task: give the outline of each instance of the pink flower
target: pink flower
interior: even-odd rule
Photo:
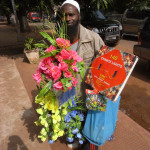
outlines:
[[[76,78],[72,77],[72,82],[73,86],[77,86],[76,85],[78,82]]]
[[[56,90],[60,90],[59,89],[63,90],[63,85],[61,81],[59,81],[53,84],[53,88]]]
[[[48,52],[46,53],[51,52],[53,52],[51,51],[56,50],[56,46],[55,48],[52,44],[50,47],[45,50],[45,52]]]
[[[71,46],[70,41],[62,38],[58,38],[57,37],[56,42],[59,48],[67,49],[67,48]]]
[[[61,76],[61,69],[60,71],[59,67],[55,66],[52,68],[49,69],[53,72],[50,73],[52,73],[52,77],[54,80],[54,82],[60,78]]]
[[[77,67],[76,66],[72,66],[72,68],[74,72],[78,72],[79,71]]]
[[[62,49],[64,50],[61,50],[60,54],[63,59],[67,59],[70,60],[72,58],[70,54],[70,51],[68,50]]]
[[[67,71],[68,69],[68,65],[64,62],[60,62],[58,67],[63,71]]]
[[[83,60],[79,55],[78,56],[76,51],[71,51],[71,57],[75,60],[73,61],[81,62]]]
[[[36,72],[37,73],[42,73],[42,70],[39,65],[38,68]]]
[[[68,87],[68,90],[71,90],[72,89],[72,85],[71,87]]]
[[[68,71],[67,70],[64,74],[66,78],[68,78],[72,77],[72,74]]]
[[[73,57],[74,61],[80,62],[84,60],[78,55],[74,56],[76,57]]]
[[[36,73],[32,75],[35,81],[36,79],[37,83],[40,83],[41,81],[41,73]]]
[[[64,61],[63,60],[63,57],[59,55],[56,55],[57,60],[60,62]]]
[[[49,57],[42,59],[42,60],[39,65],[39,68],[43,69],[41,70],[46,70],[48,67],[49,66],[52,64],[52,62],[51,64],[52,58],[50,57]]]
[[[77,52],[75,50],[71,50],[71,56],[73,57],[77,56]]]

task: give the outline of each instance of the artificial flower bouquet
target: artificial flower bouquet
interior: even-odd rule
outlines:
[[[42,126],[39,137],[43,142],[47,139],[49,139],[49,143],[52,143],[57,140],[60,136],[66,135],[66,140],[72,143],[74,139],[78,139],[79,143],[82,144],[84,139],[81,133],[82,123],[84,120],[83,110],[85,109],[80,105],[79,107],[78,103],[80,103],[75,95],[75,88],[78,82],[75,74],[81,74],[82,77],[84,77],[84,63],[81,57],[77,55],[77,51],[72,51],[70,41],[64,38],[62,38],[63,34],[58,38],[52,37],[45,32],[41,32],[39,33],[52,44],[49,46],[44,43],[39,43],[36,45],[40,47],[47,48],[43,51],[41,51],[41,58],[43,58],[39,64],[38,68],[35,74],[33,74],[33,78],[35,79],[38,84],[38,90],[39,92],[35,99],[35,103],[37,103],[38,107],[36,110],[39,115],[39,119],[34,123],[38,126]]]

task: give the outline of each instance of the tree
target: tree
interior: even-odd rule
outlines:
[[[0,13],[1,15],[5,15],[7,17],[7,21],[9,25],[10,23],[10,15],[12,12],[12,8],[11,1],[7,0],[0,0]]]

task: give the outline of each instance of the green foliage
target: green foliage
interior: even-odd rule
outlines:
[[[45,43],[36,43],[34,44],[35,48],[39,48],[44,49],[48,48],[48,45]]]
[[[38,95],[38,98],[42,97],[47,94],[47,93],[50,89],[51,88],[53,83],[51,79],[42,89]]]
[[[44,32],[40,32],[41,35],[46,39],[54,46],[56,46],[56,42],[54,38],[51,37],[48,33]]]
[[[25,50],[32,51],[30,50],[35,49],[34,43],[34,41],[35,43],[34,38],[28,37],[25,42]]]
[[[77,67],[78,67],[82,78],[84,78],[85,72],[85,66],[83,60],[82,62],[78,63],[80,62],[77,62]]]

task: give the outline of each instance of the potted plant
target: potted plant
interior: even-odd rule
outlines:
[[[39,60],[39,52],[38,48],[36,48],[34,44],[35,42],[33,38],[29,37],[28,37],[25,42],[25,47],[24,52],[27,58],[31,64],[37,63]]]

